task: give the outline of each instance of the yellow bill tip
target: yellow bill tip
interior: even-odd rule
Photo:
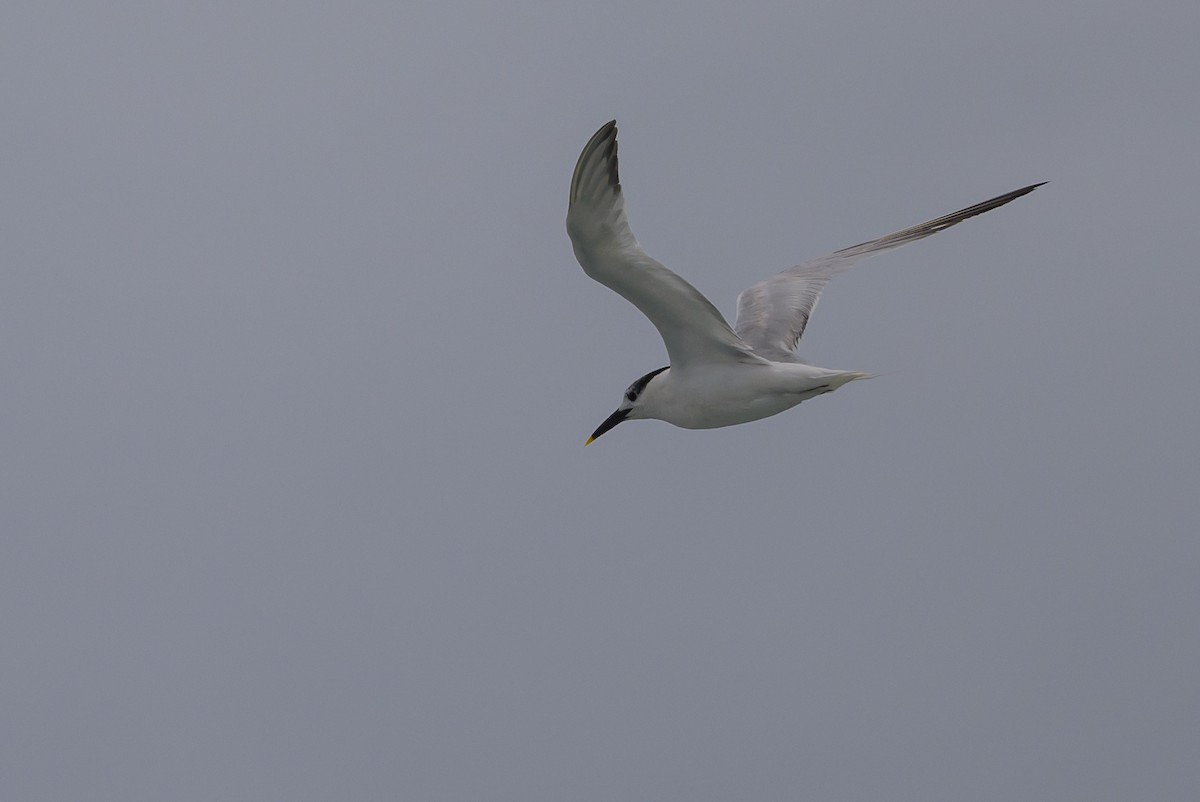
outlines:
[[[593,442],[594,442],[595,438],[593,437],[589,437],[585,442],[585,447]]]

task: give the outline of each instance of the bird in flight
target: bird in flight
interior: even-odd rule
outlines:
[[[601,126],[582,151],[572,176],[566,224],[575,255],[586,274],[631,302],[655,325],[664,341],[670,363],[639,378],[627,388],[618,408],[588,437],[587,445],[625,420],[657,419],[688,429],[725,427],[768,417],[872,374],[815,367],[798,359],[794,353],[824,286],[832,277],[866,257],[919,240],[1030,193],[1043,183],[1027,186],[921,224],[847,248],[781,272],[744,290],[738,297],[736,322],[732,328],[711,302],[685,280],[646,254],[631,233],[618,172],[616,120]]]

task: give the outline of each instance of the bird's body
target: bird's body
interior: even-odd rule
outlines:
[[[870,373],[819,368],[799,361],[793,354],[823,287],[831,277],[868,255],[904,245],[1014,200],[1041,185],[1035,184],[902,231],[852,247],[784,271],[745,290],[738,298],[738,317],[731,328],[719,311],[693,286],[646,254],[633,236],[627,220],[617,163],[616,121],[603,125],[582,151],[572,178],[567,227],[578,261],[589,276],[626,298],[647,316],[661,333],[671,364],[642,377],[628,388],[620,407],[588,438],[589,443],[625,419],[652,418],[690,429],[725,427],[769,417]]]
[[[658,419],[688,429],[718,428],[754,421],[780,413],[808,399],[833,390],[850,381],[870,377],[867,373],[825,369],[801,363],[764,362],[717,364],[694,370],[669,368],[656,376],[641,394],[640,417]]]

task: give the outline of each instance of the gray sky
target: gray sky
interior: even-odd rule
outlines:
[[[673,4],[621,3],[400,3],[8,4],[0,17],[0,88],[6,123],[0,166],[0,799],[117,800],[1068,800],[1191,799],[1200,784],[1198,342],[1197,3],[979,2]],[[563,227],[570,173],[581,146],[611,116],[621,122],[622,168],[633,227],[645,247],[732,314],[736,292],[779,269],[1039,180],[1052,182],[1029,197],[834,279],[806,335],[801,354],[823,365],[884,374],[765,421],[706,433],[632,422],[581,448],[631,380],[666,362],[657,333],[631,306],[581,273]]]

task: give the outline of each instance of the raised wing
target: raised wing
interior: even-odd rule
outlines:
[[[865,257],[913,242],[996,208],[1031,192],[1043,184],[1039,183],[1022,188],[910,228],[850,247],[786,270],[747,289],[739,295],[735,328],[737,334],[760,355],[775,361],[793,361],[796,346],[816,305],[820,292],[834,275],[849,268]]]
[[[760,360],[734,332],[717,309],[694,287],[645,253],[635,239],[628,224],[618,172],[616,120],[601,127],[582,150],[572,178],[566,225],[577,259],[587,275],[633,303],[656,327],[666,345],[672,369],[685,368],[689,365],[726,361]]]

